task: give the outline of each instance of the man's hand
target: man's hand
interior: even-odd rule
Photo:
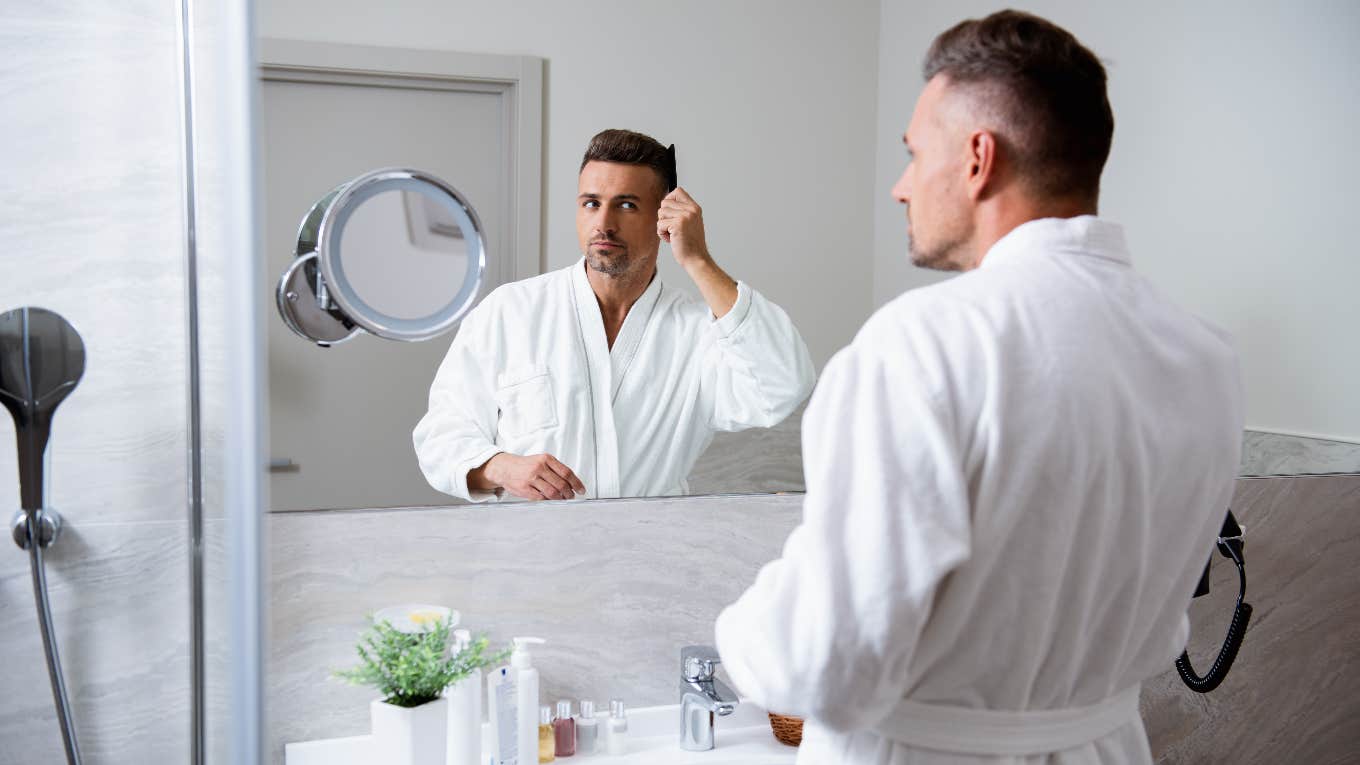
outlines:
[[[737,284],[714,262],[707,248],[701,208],[682,187],[678,187],[663,199],[658,212],[657,233],[661,239],[671,244],[674,256],[698,287],[714,316],[720,318],[732,309],[738,295]]]
[[[481,467],[469,472],[469,486],[473,485],[475,480],[480,490],[503,488],[516,496],[531,500],[571,499],[586,492],[584,485],[571,469],[549,454],[521,456],[503,452],[493,457]]]
[[[706,245],[702,209],[682,187],[678,187],[663,198],[658,211],[657,233],[662,240],[671,244],[674,256],[679,264],[687,268],[691,262],[711,260]]]

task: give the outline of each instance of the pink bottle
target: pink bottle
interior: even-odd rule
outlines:
[[[559,700],[557,707],[557,715],[553,723],[555,738],[555,755],[559,757],[574,756],[576,747],[576,737],[575,722],[572,717],[571,704],[570,700]]]

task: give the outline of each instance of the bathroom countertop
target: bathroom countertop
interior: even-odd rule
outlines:
[[[773,736],[764,711],[752,705],[742,703],[731,717],[717,719],[715,734],[716,748],[706,752],[686,752],[678,747],[678,706],[640,708],[630,712],[627,753],[620,755],[593,754],[559,759],[572,762],[597,762],[606,765],[793,765],[797,749],[780,744]],[[369,735],[286,744],[284,765],[379,765]],[[489,741],[489,726],[484,726],[483,741]],[[490,762],[489,752],[484,748],[483,762]]]

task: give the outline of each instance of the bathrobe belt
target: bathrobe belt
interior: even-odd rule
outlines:
[[[1007,711],[929,704],[904,699],[874,730],[884,738],[909,746],[959,754],[1017,756],[1045,754],[1069,749],[1095,741],[1138,719],[1139,686],[1134,686],[1091,706],[1041,710]]]

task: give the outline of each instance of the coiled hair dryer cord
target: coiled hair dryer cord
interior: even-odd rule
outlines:
[[[1218,687],[1227,675],[1241,647],[1252,612],[1252,606],[1244,601],[1246,590],[1246,579],[1243,552],[1243,533],[1230,511],[1217,542],[1219,552],[1234,561],[1239,573],[1239,590],[1232,619],[1220,651],[1205,676],[1201,677],[1193,670],[1187,650],[1175,662],[1175,667],[1186,686],[1199,693],[1208,693]],[[1205,577],[1197,594],[1207,593],[1207,577],[1208,569],[1206,565]]]

